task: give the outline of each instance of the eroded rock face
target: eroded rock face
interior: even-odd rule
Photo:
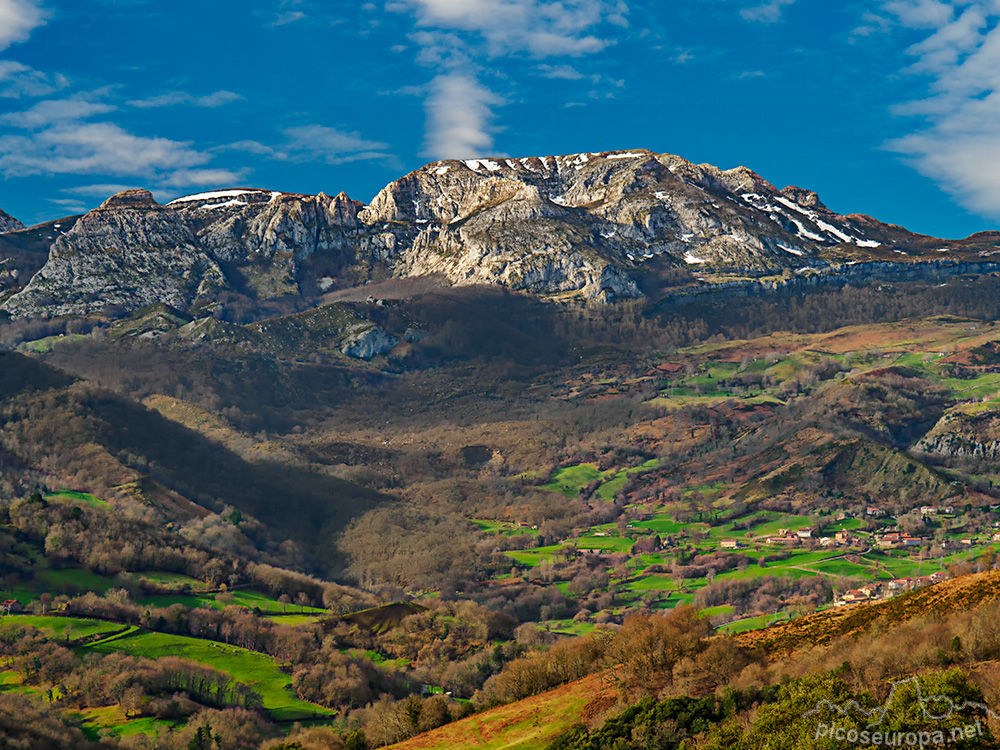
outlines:
[[[206,253],[237,270],[253,293],[263,299],[290,294],[309,294],[314,292],[321,277],[341,278],[345,285],[366,280],[371,266],[384,257],[384,241],[357,219],[363,205],[342,193],[335,197],[298,195],[256,190],[236,190],[190,196],[170,203],[169,207],[193,227]]]
[[[19,221],[2,210],[0,210],[0,233],[19,230],[24,228],[24,225]]]
[[[341,350],[344,355],[357,359],[368,360],[386,353],[401,342],[398,338],[377,327],[373,327],[355,336],[345,343]]]
[[[359,216],[365,224],[392,223],[414,226],[420,231],[412,243],[402,243],[399,272],[405,274],[443,273],[456,284],[493,283],[543,294],[576,293],[585,298],[609,300],[639,295],[633,276],[645,261],[660,256],[673,265],[759,269],[803,265],[818,249],[846,243],[872,248],[881,244],[870,236],[875,225],[863,226],[830,212],[813,192],[792,187],[780,192],[746,167],[723,171],[709,165],[695,165],[675,156],[641,150],[543,158],[448,161],[432,163],[387,186]]]
[[[203,251],[190,228],[176,213],[156,203],[149,191],[133,190],[114,196],[79,220],[72,229],[58,237],[52,245],[48,261],[23,290],[5,303],[4,308],[15,317],[91,314],[112,306],[131,311],[156,302],[162,302],[186,310],[196,301],[210,299],[229,286],[218,264]]]
[[[919,440],[913,447],[917,452],[948,458],[957,458],[974,462],[995,463],[1000,457],[1000,414],[989,411],[982,414],[971,415],[958,413],[953,413],[946,416],[926,435]]]
[[[259,300],[288,296],[312,298],[329,291],[397,276],[442,275],[456,285],[493,284],[541,295],[607,302],[640,296],[637,280],[649,268],[773,270],[809,266],[818,252],[840,245],[853,261],[864,260],[865,250],[916,236],[864,216],[840,216],[828,210],[814,192],[791,186],[781,191],[747,168],[721,170],[709,165],[696,165],[676,156],[639,150],[538,158],[435,161],[386,186],[367,207],[345,195],[298,195],[254,189],[233,189],[187,196],[160,207],[147,191],[127,191],[112,198],[53,241],[48,262],[25,289],[1,305],[16,316],[94,312],[110,305],[130,308],[161,301],[185,310],[226,288]]]

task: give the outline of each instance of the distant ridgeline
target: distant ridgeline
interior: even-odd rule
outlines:
[[[955,241],[933,239],[859,214],[839,215],[829,210],[813,192],[795,187],[778,190],[744,166],[726,171],[667,154],[639,150],[538,158],[436,161],[387,185],[368,206],[345,195],[302,195],[242,188],[191,195],[160,206],[146,190],[130,190],[112,197],[90,213],[27,228],[0,211],[0,309],[15,318],[102,314],[117,317],[158,302],[187,313],[212,312],[221,307],[314,303],[339,291],[393,279],[424,277],[450,285],[491,285],[553,299],[608,302],[646,297],[678,299],[704,288],[750,290],[749,278],[766,290],[833,279],[937,273],[981,273],[996,269],[987,259],[996,249],[998,234],[992,231]]]

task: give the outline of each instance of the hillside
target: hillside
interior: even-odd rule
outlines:
[[[760,290],[752,296],[709,295],[666,304],[641,299],[600,306],[560,303],[490,286],[448,286],[440,269],[432,280],[397,279],[302,300],[255,301],[235,287],[222,306],[152,303],[133,312],[0,322],[0,505],[1,584],[20,618],[0,623],[10,655],[0,705],[25,705],[86,738],[181,750],[209,730],[249,750],[297,742],[304,748],[422,746],[642,747],[665,720],[691,738],[781,707],[784,674],[803,690],[864,691],[875,699],[889,679],[957,666],[966,671],[955,688],[992,694],[993,642],[975,635],[990,614],[1000,476],[991,458],[1000,389],[1000,279],[989,273]],[[115,237],[165,238],[204,206],[236,201],[278,221],[302,197],[240,192],[157,207],[141,193],[91,219],[121,224]],[[920,644],[899,660],[866,659],[863,652],[886,653],[893,636]],[[111,696],[90,677],[94,668],[112,670],[130,690]],[[633,660],[644,637],[663,644],[650,666]],[[164,242],[149,246],[150,261],[169,262],[172,252]],[[177,688],[194,673],[220,689]]]

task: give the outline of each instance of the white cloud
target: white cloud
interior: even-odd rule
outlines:
[[[439,75],[432,83],[432,91],[425,105],[428,123],[427,135],[423,155],[433,159],[458,158],[471,158],[488,154],[495,144],[490,127],[493,117],[492,106],[502,103],[498,97],[473,78],[457,73]]]
[[[153,186],[177,187],[232,183],[240,178],[241,173],[207,167],[212,155],[193,148],[191,143],[162,138],[137,135],[113,123],[87,121],[95,116],[115,111],[115,106],[94,100],[99,93],[60,100],[43,101],[27,110],[2,116],[0,122],[25,132],[0,136],[0,175],[7,177],[70,175],[100,175],[115,178],[140,178]]]
[[[229,91],[221,90],[205,96],[197,97],[185,92],[175,91],[144,99],[128,101],[128,105],[139,108],[157,108],[181,105],[189,105],[207,108],[216,108],[243,99],[241,95]]]
[[[927,36],[906,51],[916,60],[903,72],[923,77],[927,83],[927,96],[897,105],[894,110],[898,115],[922,117],[923,126],[920,130],[887,143],[886,148],[904,155],[914,168],[935,181],[967,208],[982,215],[1000,217],[1000,175],[995,166],[1000,155],[1000,5],[993,0],[958,0],[950,4],[936,0],[892,0],[883,4],[882,11],[895,26],[927,32]]]
[[[616,42],[614,36],[604,32],[608,26],[626,27],[629,9],[624,0],[388,0],[387,10],[413,14],[417,28],[408,38],[419,47],[417,62],[435,70],[436,76],[431,85],[425,103],[427,118],[424,154],[439,158],[481,156],[494,148],[494,109],[504,103],[482,80],[484,71],[497,69],[495,59],[527,56],[540,61],[553,58],[579,58],[601,52]],[[537,70],[543,77],[558,80],[581,80],[592,77],[566,64],[538,63]],[[623,82],[609,81],[612,85],[621,86]]]
[[[73,195],[89,197],[98,197],[102,198],[132,189],[140,189],[142,186],[136,184],[108,183],[101,183],[99,184],[82,185],[62,189],[62,192]],[[61,201],[55,200],[53,201],[58,203]]]
[[[272,21],[271,25],[276,27],[290,24],[303,19],[306,17],[306,13],[299,11],[289,11],[280,14]]]
[[[108,113],[114,111],[117,107],[101,102],[94,101],[82,96],[77,96],[66,99],[42,101],[25,111],[7,114],[0,117],[0,123],[20,128],[35,130],[70,121],[86,119],[95,115]]]
[[[607,0],[564,0],[560,2],[545,2],[541,0],[397,0],[387,6],[393,10],[411,11],[416,14],[419,26],[468,32],[484,39],[490,56],[500,56],[516,52],[526,52],[540,58],[552,56],[578,56],[599,51],[613,42],[588,33],[590,29],[603,23],[626,25],[627,7],[624,2]]]
[[[50,95],[68,86],[70,81],[64,76],[59,74],[52,76],[17,62],[4,60],[0,62],[0,97],[7,98],[37,97]]]
[[[570,65],[557,65],[541,64],[536,66],[543,77],[554,79],[571,80],[580,80],[584,78],[584,75]]]
[[[882,3],[885,11],[898,19],[903,26],[916,29],[937,28],[946,24],[953,18],[955,5],[963,5],[967,3],[953,3],[940,0],[889,0]]]
[[[360,134],[320,125],[313,124],[288,128],[283,131],[286,141],[276,146],[270,146],[256,141],[246,140],[228,144],[217,149],[221,151],[236,151],[253,154],[275,160],[300,163],[309,162],[320,162],[332,165],[358,161],[384,161],[395,162],[395,158],[388,150],[388,144],[365,139]]]
[[[355,133],[346,133],[337,129],[318,125],[309,125],[289,128],[284,131],[289,140],[286,149],[293,161],[323,161],[330,165],[353,161],[389,158],[387,144],[368,140]]]
[[[760,5],[742,9],[739,14],[746,20],[767,23],[775,23],[782,20],[782,10],[784,6],[793,4],[796,0],[768,0]]]
[[[33,0],[0,0],[0,50],[5,49],[14,43],[26,40],[34,29],[44,24],[47,15]]]

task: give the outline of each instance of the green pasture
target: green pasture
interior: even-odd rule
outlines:
[[[74,718],[79,722],[82,730],[89,738],[95,740],[104,735],[110,735],[114,737],[122,737],[140,735],[154,736],[168,730],[174,726],[174,722],[148,717],[126,719],[117,705],[108,707],[89,708],[73,713]]]
[[[639,466],[624,470],[619,471],[609,480],[600,486],[597,490],[597,495],[606,501],[613,502],[615,497],[622,489],[631,475],[647,472],[657,468],[660,464],[660,459],[650,459]]]
[[[51,494],[46,495],[44,499],[48,502],[59,502],[80,503],[97,508],[106,508],[110,507],[109,503],[89,493],[79,491],[67,490],[61,490]]]
[[[617,536],[603,536],[587,535],[579,537],[572,543],[579,549],[601,550],[601,551],[617,553],[629,553],[634,545],[634,540]]]
[[[58,640],[73,640],[105,633],[110,633],[121,630],[124,626],[117,623],[88,619],[84,619],[56,616],[15,614],[0,618],[0,626],[9,626],[16,625],[29,626],[41,631],[51,638]]]
[[[302,607],[292,603],[284,604],[273,598],[259,592],[244,590],[235,590],[224,594],[208,593],[201,594],[196,591],[184,594],[151,595],[140,597],[137,602],[146,606],[165,608],[177,603],[189,608],[203,608],[222,609],[227,606],[241,606],[250,609],[258,608],[264,614],[273,613],[325,614],[328,610],[312,607]]]
[[[538,565],[544,560],[551,560],[558,556],[564,548],[562,545],[552,545],[550,546],[537,548],[529,550],[517,551],[507,551],[503,553],[520,564],[533,567]]]
[[[94,644],[81,650],[102,653],[119,652],[152,659],[175,657],[206,665],[225,673],[237,681],[247,684],[262,696],[264,708],[276,719],[287,720],[310,717],[316,714],[333,715],[333,711],[301,700],[290,690],[291,678],[280,671],[279,666],[271,657],[236,647],[188,637],[143,631],[138,631],[128,636]]]
[[[788,615],[783,612],[774,614],[741,619],[731,623],[728,623],[718,628],[718,632],[728,634],[735,634],[747,632],[764,628],[774,623],[789,619]]]
[[[66,342],[75,342],[89,340],[90,336],[83,334],[67,334],[47,337],[28,342],[24,342],[18,346],[18,350],[41,354],[49,353],[54,347]]]
[[[606,479],[615,475],[613,469],[602,473],[595,464],[586,463],[559,469],[554,472],[548,485],[543,486],[542,489],[559,492],[572,499],[578,497],[583,489],[594,481],[602,478]]]
[[[662,535],[671,535],[678,534],[690,525],[681,523],[676,521],[667,514],[658,515],[647,521],[637,522],[633,524],[634,528],[639,529],[644,529]]]
[[[83,568],[61,568],[57,569],[45,568],[36,571],[36,578],[35,587],[40,589],[39,594],[47,590],[53,593],[58,593],[74,588],[81,592],[92,591],[99,594],[104,594],[109,589],[121,587],[121,581],[109,577],[101,576]]]

